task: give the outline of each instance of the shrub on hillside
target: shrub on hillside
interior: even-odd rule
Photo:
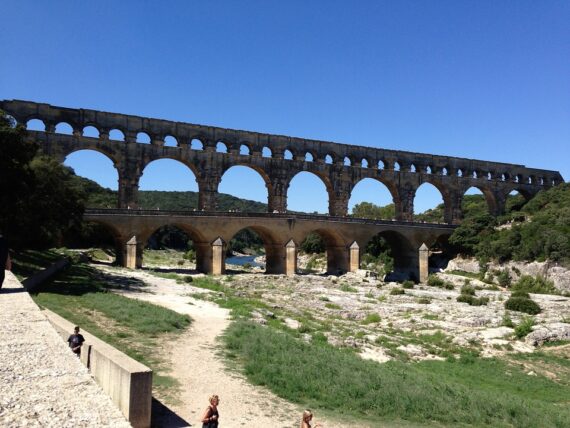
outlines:
[[[402,283],[402,287],[405,289],[413,289],[414,287],[414,282],[410,280],[407,280]]]
[[[499,285],[503,287],[508,287],[511,285],[511,281],[512,279],[508,270],[504,268],[497,276],[497,280]]]
[[[463,285],[461,289],[461,294],[475,296],[475,289],[469,285]]]
[[[530,295],[526,291],[516,290],[511,293],[511,297],[516,297],[530,299]]]
[[[517,338],[521,339],[525,337],[531,332],[532,332],[532,327],[534,324],[534,319],[531,317],[526,317],[519,325],[515,327],[515,334]]]
[[[487,305],[487,304],[489,300],[487,297],[482,297],[478,298],[473,295],[467,294],[459,294],[461,295],[457,297],[457,301],[461,303],[467,303],[472,306],[480,306]]]
[[[554,287],[554,283],[548,280],[541,276],[533,277],[528,275],[524,275],[513,285],[512,289],[515,291],[521,291],[529,293],[542,294],[559,294],[559,291]]]
[[[403,295],[405,294],[405,290],[401,288],[393,288],[390,292],[391,295]]]
[[[541,310],[538,304],[532,300],[528,298],[520,297],[510,297],[505,303],[505,307],[506,309],[525,313],[533,315],[537,314],[541,312]]]
[[[442,288],[444,285],[444,281],[438,277],[434,275],[429,275],[427,285],[429,286]]]

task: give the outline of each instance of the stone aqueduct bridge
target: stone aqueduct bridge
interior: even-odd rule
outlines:
[[[253,229],[263,239],[266,255],[266,273],[293,275],[296,270],[298,245],[312,232],[318,233],[325,242],[327,257],[327,272],[336,274],[358,269],[360,260],[360,248],[365,248],[370,239],[380,233],[390,244],[395,260],[396,267],[416,271],[420,266],[422,256],[427,260],[427,252],[417,254],[422,243],[430,244],[451,234],[455,226],[451,225],[372,220],[320,215],[206,212],[118,209],[90,209],[84,214],[87,220],[104,224],[111,230],[120,246],[119,259],[128,267],[136,268],[142,266],[142,250],[149,237],[159,228],[166,225],[174,225],[186,232],[193,240],[197,258],[197,269],[203,272],[219,274],[225,271],[225,246],[237,232],[245,228]]]
[[[33,119],[41,120],[45,127],[44,131],[30,131],[27,137],[39,142],[43,151],[63,162],[68,155],[78,150],[92,150],[102,153],[112,160],[119,176],[118,208],[131,210],[109,212],[91,211],[87,217],[113,226],[123,248],[120,254],[127,255],[126,239],[130,234],[137,237],[138,254],[152,228],[174,222],[190,232],[199,248],[198,266],[205,272],[217,272],[223,269],[223,260],[216,262],[217,244],[229,241],[235,228],[253,227],[265,241],[269,272],[286,272],[289,268],[286,248],[299,245],[305,232],[317,230],[325,237],[330,271],[353,269],[356,262],[350,256],[357,246],[362,247],[375,232],[385,232],[398,250],[400,264],[416,259],[418,244],[433,242],[439,235],[451,233],[449,227],[435,225],[413,224],[413,203],[416,190],[424,182],[431,183],[441,192],[445,206],[444,219],[447,224],[456,224],[462,219],[461,202],[464,194],[471,187],[477,187],[484,194],[491,213],[496,215],[503,212],[507,195],[514,189],[528,199],[541,190],[564,181],[559,172],[510,164],[374,148],[206,126],[84,109],[66,108],[19,100],[0,101],[0,107],[22,125]],[[174,159],[188,166],[196,176],[199,190],[199,213],[151,216],[137,210],[138,183],[147,164],[158,159]],[[219,184],[225,171],[236,165],[251,167],[263,177],[268,191],[268,211],[275,214],[254,217],[235,213],[230,217],[215,212]],[[351,193],[356,184],[364,178],[372,178],[384,184],[391,193],[395,207],[395,222],[363,222],[346,218]],[[302,171],[312,172],[323,181],[328,192],[330,217],[295,216],[287,215],[287,192],[293,176]],[[73,129],[70,135],[56,132],[57,124],[67,123]],[[120,130],[124,136],[124,142],[109,139],[111,130]],[[87,126],[95,127],[100,135],[94,138],[83,135]],[[139,133],[148,134],[150,144],[137,143]],[[166,136],[176,139],[176,147],[165,145]],[[221,145],[226,148],[224,154],[216,150]],[[199,141],[199,150],[191,142]],[[124,257],[125,264],[132,257]]]

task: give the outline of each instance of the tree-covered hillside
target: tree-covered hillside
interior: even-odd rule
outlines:
[[[192,210],[198,208],[198,193],[189,191],[185,192],[173,191],[139,191],[139,208],[144,209],[179,210]],[[117,192],[103,187],[91,180],[77,176],[76,178],[87,195],[86,207],[91,208],[116,208],[118,197]],[[255,201],[242,199],[226,194],[219,194],[218,199],[218,210],[223,211],[236,210],[242,212],[267,212],[267,204]]]
[[[462,205],[464,219],[449,240],[453,252],[469,256],[476,256],[480,261],[496,260],[500,262],[511,260],[529,261],[540,260],[549,260],[570,266],[570,183],[564,183],[545,191],[540,192],[527,203],[521,195],[510,195],[507,199],[505,214],[496,218],[488,214],[488,207],[483,195],[465,195]],[[381,207],[368,203],[362,203],[355,206],[352,215],[359,217],[382,219],[390,219],[393,215],[393,205]],[[417,221],[435,222],[442,221],[444,207],[442,203],[435,208],[414,216]]]
[[[545,191],[539,192],[535,197],[525,204],[509,204],[507,213],[501,217],[495,218],[487,214],[477,214],[466,218],[450,238],[450,242],[460,253],[474,256],[483,261],[493,259],[501,262],[509,260],[531,261],[536,260],[541,261],[548,260],[570,265],[570,183],[564,183]]]

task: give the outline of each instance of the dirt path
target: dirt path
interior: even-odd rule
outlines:
[[[190,316],[193,320],[192,326],[174,342],[167,344],[164,350],[166,359],[170,360],[172,371],[170,375],[178,379],[182,386],[178,404],[169,405],[170,408],[194,427],[201,426],[200,417],[207,405],[207,397],[213,393],[220,395],[220,425],[224,427],[247,427],[251,426],[274,427],[297,427],[302,409],[276,396],[264,388],[251,385],[241,376],[225,369],[222,359],[218,354],[218,345],[216,340],[229,324],[229,312],[212,303],[190,298],[188,294],[205,290],[185,285],[178,284],[173,280],[160,278],[141,271],[128,271],[96,266],[99,270],[116,275],[122,275],[144,281],[148,285],[141,288],[131,286],[129,290],[118,291],[125,296],[150,302]],[[322,421],[327,428],[333,428],[342,426],[328,421]]]

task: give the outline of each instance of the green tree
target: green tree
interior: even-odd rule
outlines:
[[[74,184],[74,173],[51,158],[38,156],[38,145],[26,140],[24,128],[16,125],[5,114],[0,114],[0,184],[3,190],[0,194],[0,227],[7,236],[11,245],[16,248],[32,247],[37,248],[47,247],[60,244],[65,234],[80,228],[83,209],[83,194]]]
[[[360,218],[364,218],[384,220],[390,220],[395,217],[395,208],[394,204],[389,204],[385,206],[379,206],[372,203],[366,202],[362,202],[355,205],[352,210],[352,216]]]
[[[317,233],[311,232],[305,239],[301,244],[300,249],[305,253],[309,254],[313,254],[324,253],[326,248],[325,243],[321,236]]]

